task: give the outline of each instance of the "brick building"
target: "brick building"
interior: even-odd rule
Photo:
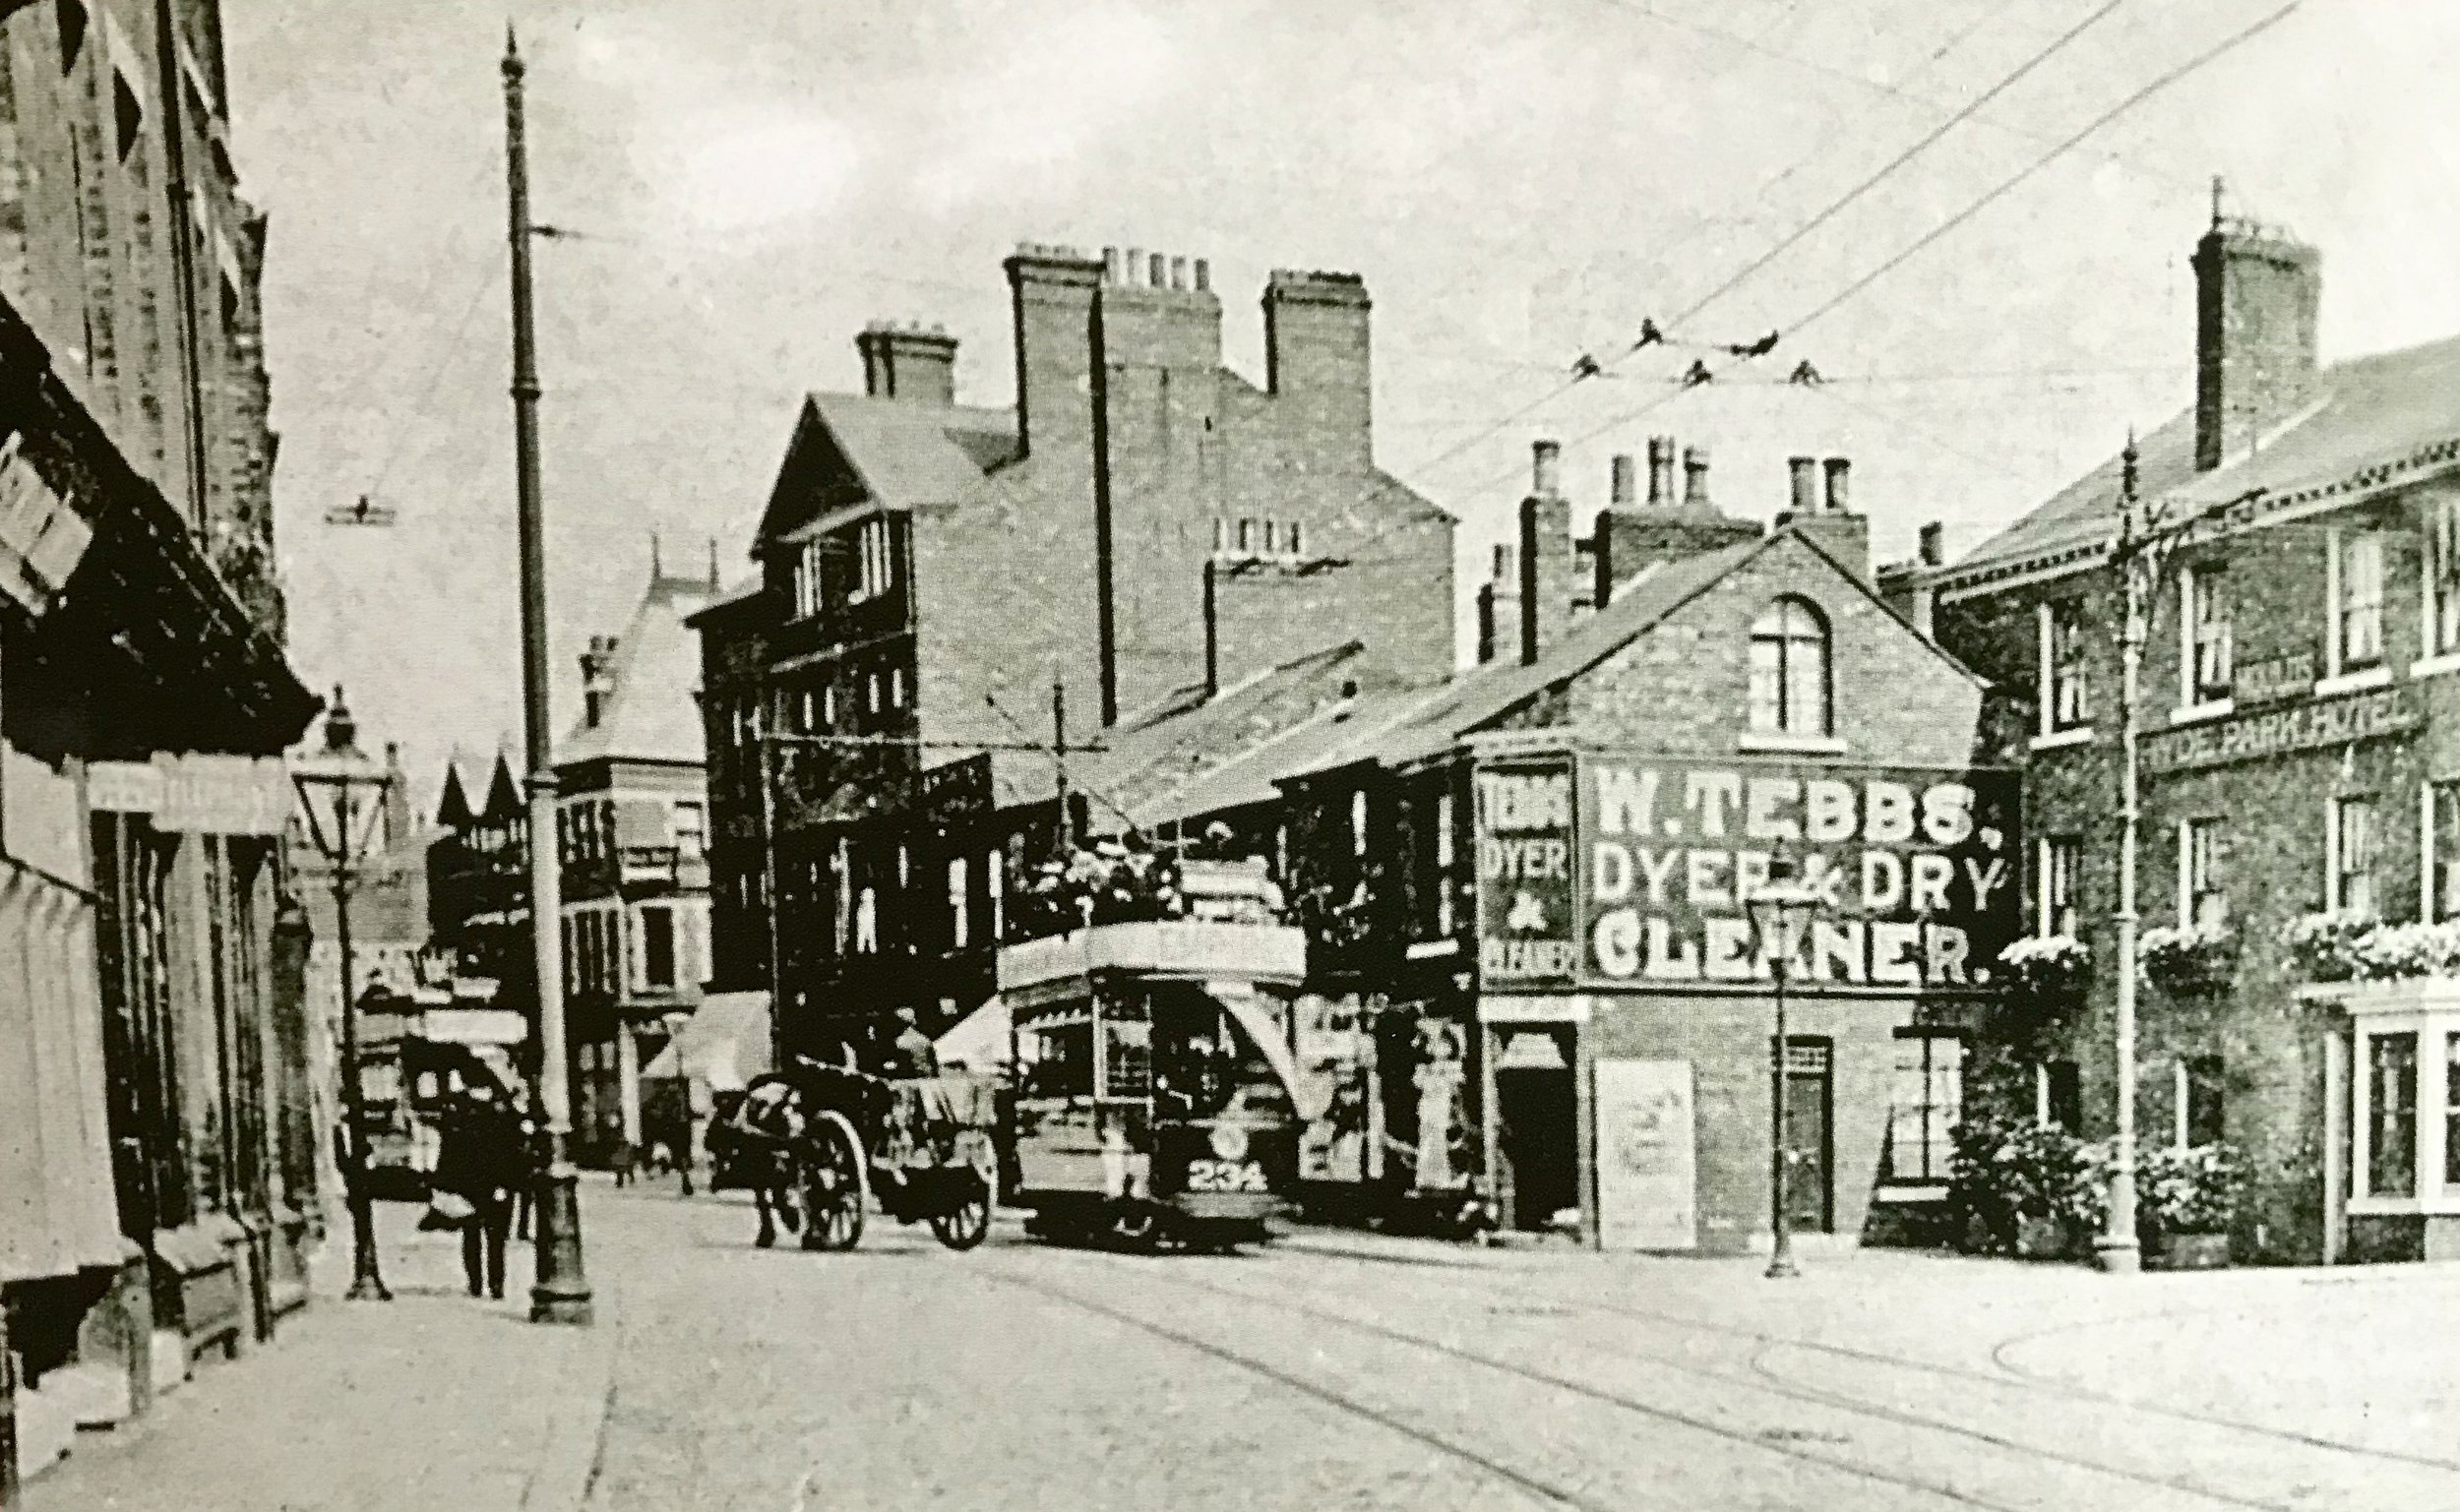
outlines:
[[[684,622],[717,595],[713,578],[668,576],[653,564],[650,581],[628,624],[617,635],[593,637],[583,658],[584,715],[556,756],[568,1035],[572,1046],[575,1159],[597,1165],[645,1144],[642,1072],[700,1004],[709,965],[706,775],[701,715],[693,696],[699,678],[698,643]]]
[[[957,877],[987,911],[1004,864],[973,857],[959,874],[918,855],[917,835],[961,832],[1055,788],[1049,742],[1080,750],[1320,647],[1355,642],[1352,681],[1439,678],[1451,667],[1451,519],[1374,465],[1368,292],[1355,274],[1275,272],[1262,295],[1268,373],[1261,389],[1222,365],[1219,305],[1203,261],[1028,246],[1006,261],[1015,327],[1016,408],[997,411],[955,403],[955,343],[941,333],[882,325],[860,334],[867,393],[809,396],[753,546],[760,581],[699,614],[710,789],[716,988],[777,991],[780,1040],[819,1052],[839,1036],[816,1017],[910,1003],[938,1015],[977,1001],[990,957],[959,968],[911,964],[944,953],[892,933],[906,916],[943,917]],[[919,891],[939,900],[925,912],[882,901]]]
[[[0,1489],[63,1450],[76,1419],[116,1421],[209,1352],[245,1350],[305,1299],[304,1267],[319,1200],[301,989],[305,921],[285,896],[281,837],[289,802],[276,757],[303,733],[316,702],[284,663],[272,542],[270,433],[258,296],[265,224],[236,195],[217,7],[209,0],[58,0],[0,8],[0,604],[6,848],[0,851],[0,956],[15,987],[0,996],[0,1318],[16,1369],[0,1371],[0,1393],[18,1385],[15,1436],[0,1435]]]
[[[2139,1025],[2137,1128],[2154,1145],[2230,1143],[2248,1159],[2256,1189],[2234,1238],[2240,1257],[2306,1261],[2460,1252],[2460,1019],[2450,1016],[2449,958],[2399,947],[2376,949],[2360,969],[2350,953],[2369,924],[2443,926],[2460,906],[2460,340],[2320,365],[2314,341],[2321,269],[2316,252],[2266,226],[2218,218],[2198,244],[2194,404],[1953,566],[1920,575],[1941,638],[1997,682],[1987,722],[1992,756],[2025,763],[2034,929],[2079,936],[2101,965],[2081,1004],[2044,1007],[2002,1050],[2029,1072],[2042,1114],[2106,1133],[2114,1109],[2113,972],[2118,855],[2119,581],[2109,558],[2127,467],[2145,509],[2185,531],[2156,588],[2136,724],[2142,735],[2141,914],[2201,969],[2149,974]],[[2283,938],[2305,919],[2307,951]],[[2334,983],[2356,970],[2383,981]]]
[[[1784,847],[1834,896],[1798,959],[1787,1054],[1797,1228],[1854,1236],[1886,1224],[1874,1205],[1937,1201],[1961,1081],[1962,1048],[1990,994],[1976,967],[2014,934],[2013,776],[1971,771],[1981,683],[1882,603],[1871,581],[1866,519],[1846,506],[1847,465],[1799,459],[1774,532],[1725,514],[1709,501],[1706,454],[1691,452],[1684,497],[1673,497],[1671,442],[1652,442],[1652,502],[1635,503],[1627,459],[1586,540],[1574,541],[1550,444],[1542,444],[1507,573],[1488,593],[1488,642],[1519,647],[1434,690],[1390,694],[1284,773],[1289,881],[1310,934],[1310,985],[1297,1034],[1303,1063],[1337,1083],[1335,1125],[1311,1137],[1322,1181],[1425,1190],[1488,1177],[1510,1225],[1535,1229],[1575,1217],[1591,1240],[1619,1247],[1738,1250],[1768,1230],[1771,990],[1741,903]]]

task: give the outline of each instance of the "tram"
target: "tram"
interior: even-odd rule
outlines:
[[[1015,1089],[1009,1130],[1016,1179],[1015,1205],[1031,1210],[1027,1232],[1050,1240],[1221,1249],[1263,1240],[1295,1203],[1300,1130],[1307,1116],[1290,1042],[1290,998],[1304,971],[1304,939],[1297,929],[1198,919],[1097,926],[1002,950],[999,981],[1012,1025]]]

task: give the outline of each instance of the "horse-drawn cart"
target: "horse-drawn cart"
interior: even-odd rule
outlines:
[[[939,1240],[952,1249],[971,1249],[987,1237],[998,1186],[998,1165],[992,1135],[997,1114],[993,1089],[977,1077],[953,1075],[893,1080],[803,1060],[789,1070],[756,1078],[728,1119],[712,1129],[712,1152],[747,1176],[760,1209],[759,1245],[773,1244],[778,1221],[799,1232],[806,1250],[846,1250],[860,1242],[871,1199],[899,1223],[925,1222]]]

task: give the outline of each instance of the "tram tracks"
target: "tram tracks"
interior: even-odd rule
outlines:
[[[2181,1499],[2258,1512],[2305,1512],[2314,1501],[2282,1499],[2205,1479],[2118,1462],[2057,1442],[2055,1428],[2025,1436],[1893,1405],[1812,1382],[1783,1368],[1777,1359],[1790,1349],[1821,1354],[1823,1346],[1741,1329],[1694,1324],[1671,1315],[1649,1319],[1739,1337],[1753,1346],[1741,1368],[1710,1366],[1675,1354],[1563,1339],[1559,1332],[1506,1313],[1507,1324],[1553,1350],[1570,1348],[1608,1361],[1635,1365],[1763,1399],[1814,1409],[1921,1439],[1939,1436],[2023,1464],[2058,1466],[2088,1479],[2159,1492],[2164,1506],[2181,1505]],[[1705,1414],[1643,1399],[1630,1391],[1556,1368],[1446,1341],[1284,1293],[1265,1294],[1209,1281],[1177,1269],[1126,1262],[1142,1284],[1154,1283],[1308,1320],[1470,1365],[1777,1455],[1967,1506],[2011,1508],[2057,1505],[2031,1493],[2007,1502],[1973,1484],[1927,1476],[1832,1448],[1857,1437],[1790,1426],[1752,1429]],[[2445,1473],[2455,1469],[2433,1461],[2283,1434],[2288,1443],[2361,1461],[2410,1463]],[[1549,1295],[1506,1289],[1553,1313],[1613,1312]],[[1897,1369],[1927,1371],[1927,1363],[1840,1347],[1826,1352]],[[1937,1373],[2020,1391],[2038,1383],[1941,1367]],[[2207,1445],[2205,1457],[2230,1473],[2249,1473]],[[1380,1300],[1333,1288],[1340,1300],[1370,1307]],[[2309,1482],[2289,1494],[2302,1497],[2322,1488]],[[2242,1424],[2219,1423],[2231,1431],[2250,1431]],[[2092,1402],[2099,1409],[2125,1405]]]

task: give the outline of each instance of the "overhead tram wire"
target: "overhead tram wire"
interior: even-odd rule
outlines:
[[[419,400],[394,432],[393,442],[363,496],[380,504],[383,490],[407,453],[409,442],[422,431],[432,416],[434,404],[444,377],[464,346],[474,315],[487,294],[496,287],[496,274],[492,267],[482,272],[424,384]]]

